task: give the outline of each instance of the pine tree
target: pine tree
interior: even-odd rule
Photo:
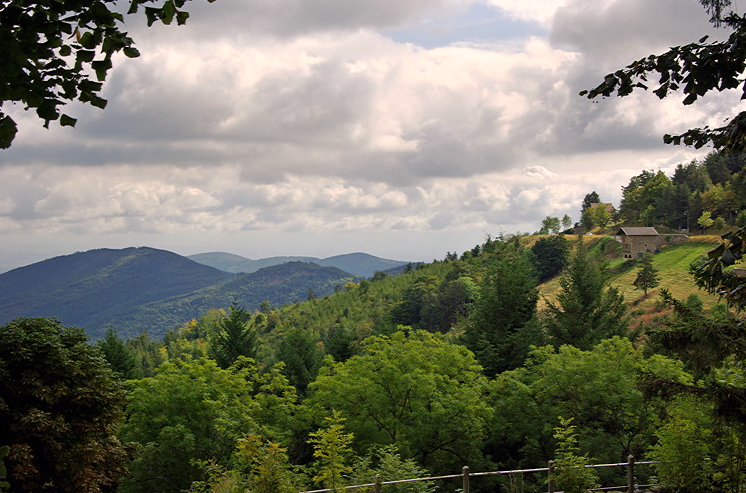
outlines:
[[[144,374],[142,366],[138,360],[136,353],[129,347],[123,341],[113,328],[108,328],[106,335],[102,340],[98,341],[96,345],[101,351],[114,372],[124,379],[137,379],[142,378]]]
[[[255,359],[257,342],[256,331],[252,323],[252,317],[250,313],[234,301],[230,307],[228,315],[220,321],[218,332],[211,337],[210,345],[216,361],[221,368],[228,368],[240,355]]]
[[[540,325],[536,318],[536,309],[538,298],[534,268],[526,252],[511,251],[512,247],[507,247],[502,251],[491,257],[482,274],[478,297],[473,304],[469,318],[466,322],[461,342],[473,352],[483,367],[486,375],[493,376],[503,371],[513,369],[522,365],[532,345],[541,345],[544,341]]]
[[[658,286],[660,282],[660,277],[658,274],[658,270],[652,265],[652,257],[649,255],[645,255],[641,261],[638,269],[637,276],[633,282],[634,288],[643,290],[645,297],[649,289],[652,289]]]
[[[590,252],[579,237],[578,244],[568,267],[560,279],[561,291],[557,297],[557,303],[547,300],[548,315],[545,321],[547,332],[555,346],[569,344],[588,351],[599,341],[616,335],[627,336],[626,308],[623,297],[615,287],[607,287],[608,279],[605,262]]]

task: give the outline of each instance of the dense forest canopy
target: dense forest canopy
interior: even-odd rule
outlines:
[[[558,236],[489,238],[469,251],[411,269],[397,277],[380,273],[328,295],[276,308],[267,303],[253,313],[234,303],[229,309],[210,310],[157,341],[145,333],[125,341],[112,329],[90,349],[106,367],[111,382],[126,382],[126,404],[111,415],[119,424],[105,433],[113,455],[109,473],[98,475],[100,492],[115,480],[119,491],[287,492],[371,482],[378,473],[388,480],[456,473],[466,464],[474,471],[538,467],[556,457],[567,457],[568,444],[557,438],[571,436],[577,456],[598,462],[623,462],[631,456],[682,464],[639,471],[641,480],[652,476],[683,491],[695,491],[686,478],[729,491],[742,479],[743,429],[740,423],[742,386],[740,319],[733,313],[704,309],[691,279],[689,300],[667,298],[653,306],[648,324],[631,324],[644,316],[610,284],[612,269],[634,273],[642,263],[614,261],[619,251],[613,238]],[[0,441],[10,445],[8,483],[34,484],[18,440],[4,433]],[[49,319],[20,319],[0,329],[0,335],[9,336],[20,323],[46,330],[28,334],[44,346],[61,326]],[[537,273],[547,265],[542,256],[555,256],[552,274],[543,274],[560,289],[554,300],[541,299]],[[449,485],[425,482],[399,486],[399,492],[449,491]],[[624,471],[607,470],[597,475],[601,484],[624,484]],[[473,491],[494,491],[500,481],[494,478],[472,483]],[[542,477],[526,477],[525,492],[542,490]],[[702,460],[695,465],[680,453],[683,446]],[[696,358],[704,347],[713,348],[708,358]],[[72,377],[68,385],[84,387],[88,384]],[[62,471],[72,465],[67,459],[56,467]],[[69,420],[48,410],[49,419]],[[86,392],[110,394],[104,387]],[[639,292],[637,302],[652,295]],[[13,383],[15,395],[25,389]],[[0,406],[3,421],[9,408]]]

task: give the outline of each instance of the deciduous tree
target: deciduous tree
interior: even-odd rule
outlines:
[[[47,128],[51,121],[59,121],[62,126],[74,126],[77,120],[59,111],[61,106],[77,100],[103,109],[107,104],[101,96],[103,82],[112,66],[112,58],[118,51],[131,58],[140,56],[133,41],[123,29],[124,17],[118,10],[117,0],[30,2],[19,0],[5,0],[0,5],[0,100],[0,148],[8,148],[16,135],[17,126],[14,120],[3,111],[4,104],[21,104],[25,110],[33,109]],[[182,9],[187,0],[132,0],[127,14],[134,14],[143,6],[148,25],[158,22],[184,24],[190,15]]]
[[[67,492],[98,493],[112,490],[124,473],[125,450],[115,435],[125,401],[123,389],[98,350],[93,347],[82,329],[63,327],[58,320],[46,318],[19,318],[0,328],[0,444],[10,446],[5,462],[12,491],[22,493]]]
[[[658,85],[652,92],[661,99],[680,91],[684,94],[683,105],[690,105],[709,92],[739,89],[746,96],[742,75],[746,67],[746,44],[742,41],[746,33],[746,17],[733,13],[724,16],[731,0],[700,0],[710,14],[712,22],[719,25],[723,24],[733,32],[726,41],[709,42],[707,35],[690,44],[674,47],[659,55],[651,55],[636,61],[624,68],[607,75],[602,83],[590,90],[585,90],[580,93],[590,99],[614,95],[627,96],[637,89],[647,90],[653,78],[652,85]],[[740,112],[719,128],[704,127],[691,129],[679,135],[666,134],[663,138],[665,143],[692,145],[698,149],[711,143],[715,148],[739,151],[746,149],[746,112]]]
[[[311,395],[307,402],[318,414],[330,416],[333,409],[341,411],[346,419],[345,428],[355,436],[355,448],[359,453],[374,445],[395,444],[404,458],[412,458],[432,471],[460,469],[465,464],[474,464],[479,458],[486,425],[491,409],[484,399],[488,384],[473,355],[463,346],[448,343],[439,335],[423,331],[401,330],[389,337],[378,336],[365,339],[362,354],[352,357],[343,363],[327,362],[316,381],[310,385]]]
[[[294,409],[295,391],[276,370],[264,375],[258,373],[250,360],[241,357],[230,369],[220,369],[213,360],[183,361],[161,365],[154,377],[136,381],[126,410],[127,420],[120,433],[123,438],[138,445],[138,453],[129,465],[130,473],[119,488],[123,493],[140,492],[179,492],[188,490],[193,482],[207,479],[207,461],[224,467],[228,465],[240,437],[250,433],[258,433],[279,440],[288,432],[289,416]]]
[[[645,356],[643,348],[635,348],[629,340],[616,337],[602,341],[587,352],[568,345],[557,348],[547,346],[534,350],[525,366],[499,375],[495,380],[495,389],[492,395],[495,414],[491,422],[492,430],[488,452],[504,467],[530,467],[552,458],[556,443],[553,434],[558,416],[574,419],[578,438],[579,454],[592,453],[600,462],[622,462],[630,454],[641,456],[655,441],[654,433],[658,423],[657,417],[666,404],[661,400],[647,399],[640,387],[641,382],[651,375],[668,378],[683,384],[690,384],[694,380],[683,370],[680,362],[659,355]],[[610,470],[603,475],[614,474]]]

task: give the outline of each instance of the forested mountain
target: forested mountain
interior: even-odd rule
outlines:
[[[251,274],[244,274],[201,289],[135,306],[127,311],[123,311],[107,320],[107,324],[115,328],[120,334],[133,337],[146,328],[152,336],[159,337],[168,329],[176,328],[194,318],[198,318],[212,309],[227,308],[233,301],[252,311],[257,310],[262,302],[268,302],[270,306],[279,306],[329,294],[357,278],[339,269],[302,262],[289,262],[284,264],[263,268]]]
[[[235,299],[253,309],[266,299],[276,305],[307,298],[310,289],[321,295],[329,293],[354,276],[335,268],[317,266],[297,262],[238,277],[170,252],[151,248],[142,247],[121,249],[99,249],[57,257],[0,274],[0,323],[6,323],[18,316],[31,317],[49,316],[59,318],[64,324],[82,327],[94,338],[100,336],[108,325],[127,335],[134,335],[145,329],[159,337],[169,328],[177,327],[208,309],[226,307]]]
[[[130,307],[194,291],[229,279],[231,275],[167,251],[144,247],[120,249],[99,249],[56,257],[0,274],[0,322],[5,323],[18,316],[49,316],[58,317],[66,324],[92,329],[103,328],[95,326]]]
[[[370,277],[377,271],[385,271],[406,265],[407,262],[385,259],[363,253],[355,253],[339,255],[321,259],[314,257],[279,256],[253,260],[241,256],[223,252],[212,252],[187,256],[192,260],[227,272],[238,273],[252,273],[262,268],[289,262],[309,262],[324,266],[336,267],[346,272],[363,277]]]

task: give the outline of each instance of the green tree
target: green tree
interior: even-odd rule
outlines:
[[[275,443],[263,441],[261,435],[249,435],[238,440],[237,460],[248,470],[246,480],[247,490],[253,493],[295,493],[301,489],[298,483],[298,475],[292,469],[285,449]]]
[[[656,432],[658,441],[652,448],[649,455],[651,459],[657,462],[654,466],[662,484],[684,493],[693,493],[710,490],[712,480],[713,466],[712,456],[714,452],[713,445],[714,440],[711,429],[711,418],[703,408],[702,404],[683,398],[671,404],[667,411],[668,417]]]
[[[559,232],[561,225],[559,218],[547,216],[542,220],[542,226],[540,230],[539,229],[539,234],[545,235],[548,234],[556,234]]]
[[[287,376],[288,380],[298,391],[300,395],[305,395],[308,384],[314,380],[322,363],[323,352],[319,345],[319,339],[308,330],[294,328],[285,334],[278,346],[276,355],[278,360],[284,363],[283,373]]]
[[[148,377],[153,375],[155,369],[166,360],[167,353],[164,347],[163,342],[151,339],[147,331],[143,330],[137,337],[126,340],[125,345],[134,352],[137,358],[139,365],[143,369],[144,375]]]
[[[605,229],[611,221],[612,219],[611,213],[609,211],[604,205],[600,205],[589,209],[592,211],[593,221],[599,228]]]
[[[138,444],[138,453],[128,466],[130,473],[119,488],[123,493],[160,491],[176,493],[189,489],[193,482],[206,480],[208,461],[227,468],[240,437],[251,432],[279,439],[289,432],[290,415],[294,410],[295,392],[276,371],[263,375],[258,373],[250,360],[239,358],[236,365],[228,369],[220,369],[213,360],[183,361],[165,364],[159,367],[154,377],[135,381],[126,411],[127,419],[120,432],[123,439]]]
[[[351,484],[367,484],[374,483],[378,475],[382,482],[428,477],[429,473],[412,459],[403,459],[394,445],[387,445],[383,446],[374,446],[366,456],[360,458],[353,463],[350,478]],[[382,486],[387,493],[434,493],[438,489],[432,481],[417,481],[398,484],[391,484]]]
[[[600,487],[595,470],[583,467],[593,462],[588,455],[580,455],[576,430],[576,426],[572,425],[573,418],[566,419],[559,417],[560,425],[556,427],[554,437],[557,443],[555,451],[553,480],[558,488],[567,493],[586,493],[594,488]]]
[[[503,371],[521,366],[533,344],[539,345],[545,342],[536,315],[538,296],[535,273],[527,252],[508,249],[490,257],[480,276],[479,295],[471,308],[469,317],[463,325],[463,333],[460,339],[463,344],[473,352],[484,369],[486,375],[491,376]]]
[[[439,285],[436,302],[423,307],[421,327],[432,332],[446,333],[460,320],[468,316],[469,309],[478,295],[478,287],[470,276],[463,276],[450,280],[448,277]]]
[[[490,397],[496,412],[491,422],[492,432],[486,452],[504,468],[532,467],[552,458],[557,443],[553,435],[557,416],[572,418],[577,426],[578,442],[581,454],[590,453],[601,462],[612,463],[625,461],[629,454],[640,457],[654,444],[659,415],[666,405],[661,399],[647,399],[640,385],[650,377],[665,378],[684,384],[693,384],[693,378],[683,371],[681,362],[658,355],[646,356],[644,348],[635,348],[630,340],[615,337],[601,342],[587,352],[568,345],[557,348],[549,346],[534,349],[524,367],[501,374],[494,380],[494,390]],[[604,477],[617,474],[609,469],[601,472]]]
[[[570,251],[569,242],[565,237],[560,235],[546,238],[541,238],[530,248],[533,255],[532,261],[538,276],[538,282],[544,282],[560,273],[568,263]]]
[[[735,221],[735,225],[740,228],[746,227],[746,210],[741,210],[736,216]]]
[[[556,302],[547,300],[547,314],[544,320],[548,334],[555,346],[570,344],[582,349],[589,349],[601,340],[614,336],[628,336],[626,309],[623,298],[616,288],[608,286],[608,275],[605,262],[597,255],[592,254],[580,237],[568,267],[560,279],[561,290],[557,297]]]
[[[652,92],[661,99],[681,90],[684,96],[683,105],[690,105],[709,92],[715,90],[736,89],[743,86],[742,74],[746,65],[746,52],[742,40],[746,33],[746,18],[735,13],[724,15],[731,0],[699,0],[712,16],[711,20],[717,24],[723,24],[733,32],[726,41],[709,42],[707,36],[687,45],[673,47],[663,54],[648,56],[632,63],[625,68],[607,75],[602,83],[590,90],[584,90],[580,94],[590,98],[630,95],[635,89],[648,89],[649,79],[657,79],[657,87]],[[679,135],[664,135],[664,143],[691,145],[698,148],[711,144],[717,149],[740,151],[746,148],[746,112],[740,112],[719,128],[704,127],[691,129]]]
[[[234,301],[230,307],[229,312],[219,323],[218,331],[211,336],[210,343],[210,348],[220,368],[228,368],[240,356],[251,358],[256,357],[257,343],[256,331],[252,323],[252,315]]]
[[[586,194],[583,200],[581,207],[581,215],[586,209],[590,208],[592,203],[600,203],[601,201],[599,194],[595,190],[590,193]]]
[[[724,298],[734,307],[739,310],[743,309],[746,305],[746,284],[743,277],[737,275],[729,268],[739,262],[743,262],[743,256],[746,251],[746,227],[733,232],[722,235],[723,241],[707,253],[707,258],[703,263],[692,265],[691,270],[697,285],[708,292],[717,294]]]
[[[9,148],[17,132],[17,126],[14,120],[1,110],[5,103],[21,103],[25,109],[34,109],[46,128],[52,120],[64,126],[74,126],[77,120],[60,112],[60,107],[77,100],[102,109],[107,103],[101,96],[103,82],[112,66],[112,57],[119,52],[130,58],[139,56],[132,39],[121,29],[125,18],[120,12],[116,0],[97,0],[90,2],[28,2],[21,0],[6,0],[0,6],[0,44],[3,48],[0,56],[0,148]],[[148,26],[158,22],[184,24],[190,14],[182,9],[186,0],[131,0],[127,14],[135,14],[143,5]]]
[[[232,465],[229,469],[222,467],[214,462],[209,462],[205,464],[208,477],[205,481],[194,481],[188,493],[296,493],[304,489],[303,485],[304,475],[293,470],[285,449],[275,443],[265,441],[261,435],[251,434],[239,439],[233,458]]]
[[[331,415],[332,410],[338,410],[347,418],[346,427],[355,437],[355,449],[360,453],[375,445],[395,444],[404,458],[412,458],[431,470],[449,470],[478,462],[487,419],[492,411],[482,396],[487,388],[487,381],[472,354],[463,346],[447,343],[442,336],[423,331],[400,330],[390,337],[376,336],[364,340],[362,354],[354,356],[343,363],[327,362],[316,381],[310,385],[311,395],[306,402],[315,413]]]
[[[697,220],[697,223],[703,231],[704,230],[709,228],[713,225],[714,221],[711,217],[711,211],[703,211],[701,215]]]
[[[562,219],[561,223],[563,230],[567,230],[572,227],[572,220],[569,215],[565,214]]]
[[[402,293],[402,301],[392,309],[391,315],[393,324],[407,325],[420,328],[423,311],[426,307],[438,304],[438,294],[437,292],[439,281],[435,276],[420,276],[416,280],[406,287]]]
[[[597,225],[595,221],[594,209],[588,206],[581,214],[581,218],[580,223],[583,228],[587,231],[589,231],[596,227]]]
[[[63,327],[58,320],[46,318],[19,318],[0,328],[0,442],[9,446],[9,454],[6,459],[7,477],[13,492],[73,492],[96,493],[111,490],[125,472],[124,465],[125,455],[124,448],[114,435],[122,415],[126,395],[100,352],[90,345],[83,329]]]
[[[313,479],[320,485],[336,493],[343,491],[347,475],[353,471],[350,465],[353,454],[351,446],[353,439],[353,434],[344,432],[344,419],[338,411],[334,411],[331,416],[324,418],[327,422],[323,428],[309,435],[309,441],[314,447],[314,454],[316,474]]]
[[[127,346],[114,329],[109,328],[104,338],[97,342],[96,346],[101,350],[104,356],[111,367],[121,378],[128,379],[136,379],[144,377],[144,372],[135,352]]]
[[[658,275],[658,271],[654,266],[652,262],[652,255],[645,255],[640,262],[635,280],[633,282],[633,286],[637,289],[643,290],[645,297],[649,289],[652,289],[659,285],[660,281],[660,276]]]

